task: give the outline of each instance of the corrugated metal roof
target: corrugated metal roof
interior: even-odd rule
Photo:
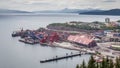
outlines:
[[[93,41],[93,40],[91,36],[81,35],[70,35],[68,38],[69,41],[75,42],[87,45]]]

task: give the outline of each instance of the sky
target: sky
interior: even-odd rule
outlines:
[[[112,9],[120,8],[120,0],[0,0],[0,9],[8,9],[19,10],[30,11],[34,11],[49,10],[60,10],[65,8],[74,9],[89,9],[87,8],[92,9],[103,9],[107,10]]]

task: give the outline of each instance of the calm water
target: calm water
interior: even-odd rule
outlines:
[[[59,56],[64,55],[65,55],[65,53],[75,52],[76,51],[69,50],[58,48],[44,47],[39,45],[30,45],[22,43],[17,40],[20,38],[13,38],[11,37],[11,33],[16,30],[19,30],[20,28],[29,29],[36,29],[40,27],[44,27],[48,24],[55,22],[55,23],[60,22],[77,21],[104,21],[104,18],[109,17],[113,21],[120,19],[120,16],[104,16],[90,15],[86,15],[68,14],[42,14],[40,15],[11,15],[13,16],[5,15],[0,15],[0,49],[0,68],[75,68],[76,64],[80,64],[83,60],[88,61],[89,57],[89,55],[84,55],[80,57],[79,56],[77,57],[61,60],[60,61],[47,63],[41,64],[39,61],[43,59],[51,58],[57,55]]]

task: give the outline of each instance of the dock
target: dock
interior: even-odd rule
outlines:
[[[40,63],[44,63],[49,62],[60,60],[68,58],[76,57],[77,56],[81,56],[81,52],[79,53],[73,54],[72,51],[70,55],[69,53],[69,56],[67,52],[65,56],[58,57],[57,55],[55,58],[53,58],[45,60],[40,60]]]
[[[19,41],[24,43],[27,44],[31,44],[31,45],[39,43],[40,42],[29,40],[19,39]]]

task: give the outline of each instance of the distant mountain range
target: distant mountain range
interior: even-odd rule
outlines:
[[[64,8],[66,9],[58,10],[51,10],[39,11],[35,11],[35,13],[80,13],[84,12],[93,11],[95,9],[72,9]]]
[[[0,14],[9,14],[14,13],[12,14],[17,13],[23,13],[21,14],[25,13],[29,14],[33,14],[36,13],[34,14],[39,13],[37,14],[42,13],[77,13],[81,14],[94,15],[120,15],[120,9],[116,9],[106,10],[92,9],[70,9],[66,8],[62,10],[51,10],[39,11],[35,11],[31,12],[27,11],[13,10],[4,9],[0,9]]]
[[[98,12],[94,11],[85,12],[81,13],[82,12],[78,13],[81,14],[94,15],[120,15],[120,9],[112,9],[110,10],[106,10],[96,11]]]
[[[13,10],[4,9],[0,9],[0,13],[80,13],[92,11],[99,11],[101,10],[91,9],[72,9],[64,8],[66,9],[58,10],[49,10],[39,11],[35,11],[31,12],[27,11]]]
[[[4,9],[0,9],[0,13],[30,13],[30,12],[17,10],[12,10]]]

